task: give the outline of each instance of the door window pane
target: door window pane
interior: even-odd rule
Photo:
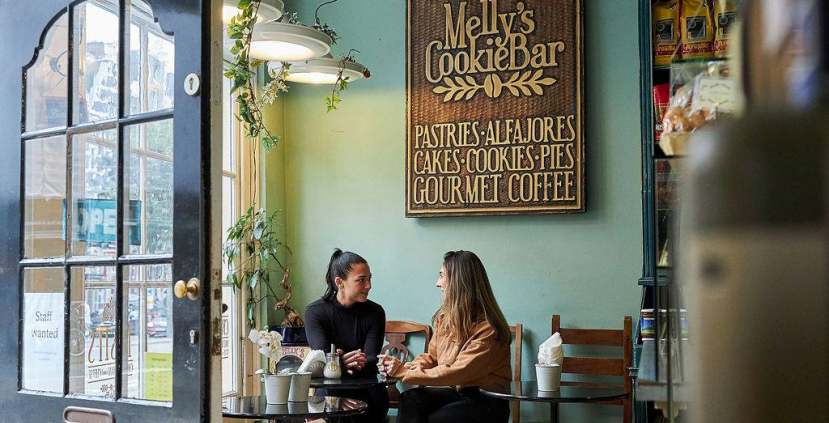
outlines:
[[[129,43],[130,47],[127,70],[129,68],[129,88],[128,107],[129,113],[134,114],[172,108],[174,95],[174,48],[173,37],[163,33],[160,27],[154,20],[151,9],[146,2],[138,0],[132,0],[130,10]]]
[[[144,399],[168,402],[172,401],[172,354],[173,350],[172,275],[171,264],[162,265],[133,265],[124,267],[124,275],[127,288],[124,297],[124,351],[122,396],[126,398]]]
[[[124,194],[129,201],[125,204],[124,217],[124,251],[130,254],[172,254],[173,206],[173,130],[172,119],[150,123],[130,126],[125,129],[125,145],[129,146],[125,159],[127,184]]]
[[[72,138],[72,254],[76,256],[115,256],[116,252],[117,212],[116,208],[117,188],[117,133],[114,129],[98,132],[77,135]]]
[[[64,347],[64,279],[63,268],[30,268],[23,271],[23,298],[22,361],[22,389],[63,393]]]
[[[61,257],[65,256],[65,245],[63,233],[65,218],[66,174],[66,147],[65,136],[60,136],[29,140],[24,143],[24,254],[25,258],[38,258]]]
[[[70,289],[72,317],[70,321],[70,352],[69,393],[114,398],[115,390],[116,337],[115,332],[115,292],[116,280],[115,267],[108,266],[71,267],[71,285]],[[78,351],[78,345],[83,345],[83,351]]]
[[[33,66],[26,71],[25,131],[31,131],[66,126],[67,110],[67,82],[68,68],[67,63],[68,17],[65,13],[48,30],[44,40],[43,48],[37,52],[37,58]]]
[[[89,0],[74,6],[73,61],[74,78],[73,109],[73,124],[92,122],[117,118],[118,108],[118,2],[113,0]]]

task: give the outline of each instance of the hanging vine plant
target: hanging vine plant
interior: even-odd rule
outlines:
[[[334,84],[330,95],[326,97],[325,102],[326,102],[327,112],[330,112],[337,109],[338,104],[341,102],[341,93],[348,88],[349,78],[344,76],[345,67],[349,63],[357,63],[353,55],[353,54],[359,52],[352,48],[347,55],[340,60],[340,62],[336,80]],[[367,68],[363,71],[365,78],[368,78],[370,74]]]
[[[264,87],[260,99],[257,95],[255,84],[257,69],[266,62],[250,58],[250,51],[253,29],[261,0],[240,0],[238,5],[239,13],[229,21],[227,31],[227,35],[234,43],[230,50],[233,60],[228,63],[228,67],[223,75],[232,81],[231,93],[236,94],[236,98],[239,108],[237,119],[243,123],[245,135],[252,139],[260,139],[264,148],[267,152],[280,141],[280,137],[269,130],[263,121],[262,107],[266,104],[272,104],[280,92],[288,91],[285,81],[289,66],[284,66],[278,71],[271,72],[271,79]]]
[[[227,31],[228,38],[234,41],[230,51],[233,59],[228,62],[224,75],[232,81],[231,93],[235,94],[239,108],[237,118],[243,125],[245,134],[248,138],[261,140],[263,148],[268,151],[280,142],[279,135],[272,133],[264,123],[262,110],[264,105],[272,104],[281,93],[289,91],[286,81],[290,71],[290,64],[282,61],[281,66],[268,70],[268,81],[259,93],[256,89],[255,83],[258,68],[266,63],[262,60],[252,59],[250,55],[251,42],[261,0],[240,0],[238,4],[239,13],[229,21]],[[336,110],[342,99],[341,94],[348,86],[348,78],[343,76],[344,66],[349,62],[356,63],[352,55],[353,50],[342,59],[337,79],[329,96],[325,98],[327,112]],[[315,11],[315,22],[313,27],[329,36],[334,44],[339,37],[335,29],[326,23],[322,23],[319,18],[319,9],[323,6],[333,3],[338,0],[332,0],[320,4]],[[283,14],[279,21],[290,24],[301,25],[296,12]],[[368,77],[369,73],[366,69],[363,73]]]

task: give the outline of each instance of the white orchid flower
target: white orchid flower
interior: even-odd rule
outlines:
[[[253,342],[257,344],[261,337],[260,332],[255,329],[251,329],[250,334],[249,332],[248,338]]]
[[[248,337],[252,342],[258,346],[258,351],[264,356],[270,358],[276,358],[280,355],[282,344],[282,335],[276,331],[259,331],[253,328],[249,333]]]

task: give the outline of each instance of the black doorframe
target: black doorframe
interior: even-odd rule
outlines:
[[[22,130],[23,68],[42,45],[45,32],[60,13],[80,1],[56,0],[18,1],[0,0],[0,122],[0,220],[5,230],[0,239],[0,310],[6,310],[6,325],[0,325],[0,381],[0,403],[4,404],[1,420],[9,422],[58,421],[64,408],[71,405],[111,410],[119,423],[138,421],[190,422],[209,421],[210,413],[210,306],[211,282],[209,244],[210,179],[211,54],[222,54],[211,50],[210,36],[211,20],[222,16],[211,17],[211,0],[148,0],[163,30],[175,36],[174,153],[174,185],[173,280],[199,278],[202,285],[200,300],[174,299],[173,374],[173,406],[162,406],[146,401],[121,399],[114,401],[75,398],[58,395],[19,393],[19,332],[22,325],[21,305],[22,213]],[[191,97],[184,92],[184,77],[192,72],[202,79],[200,94]],[[198,332],[197,343],[191,346],[189,333],[192,329]],[[123,87],[123,63],[118,84]]]

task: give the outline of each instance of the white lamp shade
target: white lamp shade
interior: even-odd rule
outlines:
[[[330,57],[324,57],[302,61],[290,62],[290,68],[286,80],[293,82],[313,84],[332,84],[336,82],[342,64],[341,59],[337,59]],[[343,68],[343,78],[350,82],[354,81],[363,77],[363,73],[366,69],[363,65],[349,61],[345,61]],[[282,65],[278,62],[272,62],[268,64],[270,69],[279,69]]]
[[[282,0],[262,0],[259,7],[257,15],[257,22],[268,22],[278,19],[282,16],[284,9],[284,4]],[[239,0],[223,0],[223,22],[228,23],[230,19],[239,14],[240,10],[238,8]]]
[[[278,22],[265,22],[254,26],[250,50],[250,57],[263,60],[289,61],[300,61],[328,54],[333,40],[326,34],[318,30],[301,25],[290,24]]]

